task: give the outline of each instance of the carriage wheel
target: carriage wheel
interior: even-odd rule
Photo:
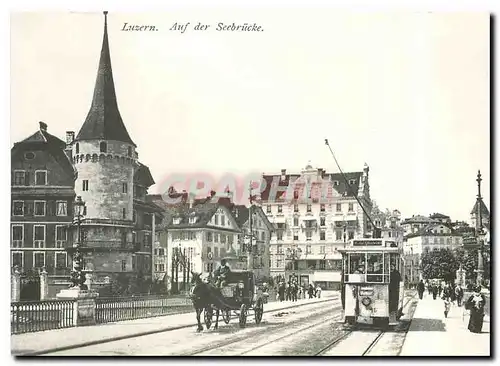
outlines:
[[[227,310],[223,311],[223,319],[226,324],[229,324],[231,315],[231,311],[230,310]]]
[[[263,305],[263,301],[260,299],[259,299],[256,304],[254,309],[255,317],[256,324],[260,324],[262,319],[264,309]]]
[[[240,308],[239,321],[240,328],[241,328],[245,327],[247,318],[247,306],[244,304],[242,304]]]
[[[207,329],[210,329],[212,322],[213,311],[211,307],[206,307],[204,311],[204,319]]]

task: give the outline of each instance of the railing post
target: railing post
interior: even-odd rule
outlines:
[[[46,267],[43,267],[41,272],[40,273],[40,300],[46,300],[48,297],[48,274],[45,268]]]
[[[19,267],[15,266],[12,273],[11,278],[11,301],[14,302],[18,302],[20,299],[21,282],[20,275]]]

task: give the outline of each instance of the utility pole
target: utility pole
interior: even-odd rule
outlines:
[[[252,196],[253,191],[252,182],[250,182],[249,185],[249,200],[250,204],[249,211],[249,218],[250,240],[250,244],[248,249],[247,247],[247,270],[252,270],[253,268],[253,258],[252,254],[253,248],[253,194]]]
[[[478,174],[476,180],[478,184],[477,207],[476,228],[476,238],[478,246],[478,257],[477,280],[477,285],[481,285],[482,282],[484,269],[482,251],[482,242],[481,238],[482,234],[482,217],[481,208],[482,204],[481,189],[481,182],[482,180],[480,171],[478,169]]]

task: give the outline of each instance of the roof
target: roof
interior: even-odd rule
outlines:
[[[429,216],[432,219],[449,219],[450,217],[446,215],[439,213],[435,213]]]
[[[85,121],[75,140],[114,140],[129,143],[136,146],[130,137],[120,115],[118,108],[112,71],[107,30],[107,18],[105,20],[103,40],[94,92],[91,106]]]
[[[421,236],[451,236],[449,235],[456,236],[460,236],[460,233],[452,227],[451,228],[451,224],[441,223],[431,223],[414,233],[411,233],[405,236],[405,238],[409,238]],[[433,234],[432,229],[439,226],[443,226],[449,228],[451,231],[451,233],[442,234],[438,233],[434,233]]]
[[[490,213],[483,200],[481,199],[476,201],[471,211],[471,215],[476,215],[478,210],[478,202],[480,202],[481,206],[481,214],[487,217],[490,217]]]
[[[144,186],[149,187],[155,184],[155,182],[151,174],[149,167],[143,164],[138,162],[138,168],[135,170],[134,175],[134,182]]]
[[[287,192],[278,190],[277,187],[289,187],[294,181],[302,176],[301,174],[288,174],[283,176],[279,173],[274,175],[263,175],[262,177],[261,192],[260,199],[264,201],[268,201],[285,200]],[[356,181],[353,185],[348,185],[345,180],[342,174],[338,173],[323,173],[321,177],[324,181],[328,182],[330,180],[340,182],[336,186],[332,184],[332,186],[340,195],[344,195],[348,197],[353,197],[358,195],[358,189],[363,172],[348,172],[350,173],[344,173],[348,183],[351,179]],[[271,191],[276,191],[275,196],[270,198]]]
[[[19,142],[15,142],[11,150],[11,158],[14,158],[18,152],[23,152],[27,150],[39,149],[48,151],[53,157],[62,167],[65,171],[75,173],[75,169],[65,152],[66,144],[65,142],[53,135],[47,132],[47,125],[43,122],[39,122],[39,130],[27,138]]]

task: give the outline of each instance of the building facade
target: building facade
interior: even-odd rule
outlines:
[[[362,172],[346,173],[347,183],[341,174],[327,173],[322,169],[315,169],[309,164],[298,174],[287,174],[285,169],[278,175],[263,175],[261,192],[257,199],[275,229],[270,242],[271,268],[270,272],[273,277],[284,277],[288,280],[293,274],[297,275],[301,284],[306,285],[313,283],[327,290],[340,289],[341,255],[336,249],[344,246],[347,240],[369,236],[372,229],[367,216],[356,199],[356,196],[363,205],[365,210],[370,214],[372,206],[369,189],[369,169],[366,164]]]
[[[76,173],[70,161],[65,152],[66,143],[47,132],[47,124],[40,122],[38,131],[21,142],[15,143],[11,151],[11,237],[10,244],[11,266],[18,266],[22,272],[30,270],[40,271],[44,266],[50,277],[68,277],[71,262],[66,251],[68,244],[68,230],[73,220],[73,203],[75,198],[74,183]]]
[[[453,229],[450,224],[438,223],[429,224],[417,232],[406,235],[403,244],[403,251],[406,266],[405,275],[409,282],[415,283],[422,279],[421,256],[425,251],[431,251],[435,249],[448,248],[452,250],[463,245],[463,239],[461,234]]]

